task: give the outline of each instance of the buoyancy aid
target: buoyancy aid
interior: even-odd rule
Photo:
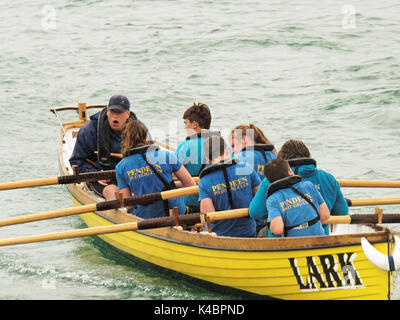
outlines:
[[[303,165],[309,165],[311,164],[315,166],[316,168],[317,164],[317,163],[315,159],[309,158],[297,158],[293,159],[289,159],[288,162],[290,167],[295,167],[295,171],[294,172],[296,176],[298,173],[299,167]]]
[[[314,218],[304,223],[298,225],[292,226],[284,226],[284,236],[287,236],[289,230],[294,229],[303,229],[311,226],[316,223],[320,220],[318,210],[315,206],[313,202],[306,196],[296,188],[293,186],[297,183],[302,181],[301,177],[297,175],[292,175],[294,176],[289,176],[278,180],[270,184],[267,190],[266,194],[266,198],[270,197],[271,195],[279,190],[289,188],[300,196],[309,204],[310,204],[315,211],[317,216]],[[269,228],[269,223],[268,226]]]
[[[274,145],[266,144],[258,144],[260,143],[245,147],[240,151],[247,151],[247,150],[251,151],[256,150],[256,151],[260,151],[265,161],[265,163],[266,165],[268,161],[265,152],[271,152],[275,149]]]
[[[222,170],[223,172],[225,182],[227,191],[228,198],[231,210],[232,209],[234,208],[232,194],[227,173],[227,167],[229,167],[238,163],[239,163],[239,160],[230,158],[231,159],[224,160],[218,163],[210,165],[209,167],[205,168],[200,172],[199,177],[200,179],[206,175],[216,171]]]
[[[170,183],[160,174],[151,162],[147,159],[146,154],[149,151],[155,151],[160,150],[159,147],[153,144],[154,145],[148,145],[136,147],[131,149],[123,155],[125,157],[136,154],[140,154],[143,159],[154,173],[160,181],[164,184],[164,188],[160,191],[172,190],[177,188],[173,180],[172,179]],[[168,199],[164,200],[163,201],[164,212],[166,216],[169,216],[169,204]],[[148,205],[150,204],[145,204]]]

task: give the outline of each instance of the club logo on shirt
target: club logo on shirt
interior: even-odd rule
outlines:
[[[144,166],[142,167],[130,170],[127,171],[127,173],[129,180],[132,180],[142,178],[154,174],[153,170],[148,166]],[[157,171],[157,172],[162,173],[162,170],[160,165],[158,164],[154,164],[154,166]]]
[[[280,202],[281,209],[282,209],[284,213],[285,211],[290,209],[299,207],[308,204],[308,202],[300,196],[299,196],[284,200],[286,201]],[[311,196],[308,194],[304,194],[312,201],[313,201]]]
[[[231,181],[229,181],[229,185],[232,192],[233,191],[245,188],[245,187],[249,186],[248,180],[247,177],[241,177],[241,178]],[[219,183],[221,184],[214,185],[212,186],[212,190],[214,194],[215,195],[222,194],[226,192],[227,191],[225,183]]]

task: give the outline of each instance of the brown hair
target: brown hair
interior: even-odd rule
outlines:
[[[288,159],[303,158],[310,158],[310,152],[306,145],[301,141],[292,139],[287,141],[282,145],[282,146],[278,153],[277,157],[281,159],[290,160]]]
[[[147,131],[143,125],[136,120],[129,119],[122,133],[121,142],[121,153],[124,155],[131,149],[139,145],[144,145],[149,144],[147,140]]]
[[[270,183],[272,183],[275,181],[286,177],[289,176],[288,172],[290,168],[288,161],[283,159],[276,158],[268,162],[264,167],[264,174]]]
[[[183,115],[183,119],[186,119],[192,122],[195,121],[199,124],[200,128],[204,129],[208,129],[210,128],[211,120],[211,115],[209,107],[206,104],[200,103],[197,104],[195,103],[185,111]]]
[[[239,125],[232,129],[230,134],[233,138],[234,137],[240,134],[241,134],[241,136],[247,135],[245,136],[253,136],[254,134],[254,141],[255,143],[272,145],[272,144],[264,134],[261,129],[251,122],[249,125]],[[276,153],[275,147],[272,152]]]
[[[205,155],[208,159],[212,161],[216,158],[223,155],[225,151],[226,145],[225,141],[222,137],[218,136],[209,136],[204,143],[204,149]]]

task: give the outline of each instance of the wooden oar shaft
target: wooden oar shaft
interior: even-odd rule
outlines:
[[[175,225],[177,222],[173,216],[167,217],[143,220],[139,222],[134,222],[112,225],[93,227],[84,229],[74,230],[37,235],[6,239],[0,240],[0,246],[23,244],[80,237],[92,236],[113,233],[166,227]],[[343,216],[332,216],[323,223],[326,224],[348,224],[371,223],[375,224],[379,223],[379,214],[354,214]],[[248,216],[248,208],[239,209],[216,212],[207,213],[207,217],[212,221],[227,219],[240,218]],[[195,214],[182,215],[178,217],[178,225],[191,226],[201,221],[201,213]],[[381,214],[382,223],[396,223],[400,222],[400,214]]]
[[[4,246],[30,243],[64,239],[99,235],[113,233],[138,230],[142,230],[172,226],[176,224],[175,218],[172,216],[167,217],[143,220],[139,222],[133,222],[113,225],[94,227],[84,229],[74,230],[36,235],[5,239],[0,240],[0,246]],[[232,210],[210,213],[206,214],[211,218],[211,221],[234,218],[243,217],[248,215],[248,209],[238,209]],[[178,217],[178,225],[190,226],[195,224],[201,222],[200,214],[192,214],[182,215]]]
[[[0,190],[5,190],[23,188],[39,186],[43,186],[50,185],[58,184],[58,178],[56,177],[52,177],[48,178],[44,178],[28,180],[23,180],[19,181],[9,182],[0,183]]]
[[[43,220],[73,215],[85,213],[97,210],[96,209],[96,204],[92,204],[90,205],[81,206],[70,208],[57,210],[39,213],[36,213],[22,216],[14,217],[9,218],[0,220],[0,226],[5,226],[24,223]]]
[[[357,198],[349,199],[350,201],[350,206],[359,206],[378,205],[385,205],[396,204],[400,204],[400,197],[386,197],[384,198]]]
[[[52,185],[59,184],[67,184],[101,180],[115,178],[115,170],[109,170],[106,171],[91,172],[73,175],[68,175],[56,177],[43,178],[17,181],[0,183],[0,190],[6,190],[31,187]]]
[[[199,190],[198,186],[190,186],[192,187],[187,187],[178,189],[174,189],[161,192],[161,199],[163,200],[167,200],[173,198],[191,195],[196,194],[200,191]]]
[[[333,224],[351,224],[351,216],[349,215],[344,215],[342,216],[331,216],[326,220],[322,222],[324,225]]]
[[[383,188],[400,188],[400,181],[387,181],[359,180],[338,180],[338,184],[339,183],[341,187],[364,187]]]
[[[147,194],[140,196],[129,197],[124,199],[123,203],[118,200],[113,200],[100,202],[93,204],[86,205],[38,213],[4,219],[0,220],[0,227],[5,226],[50,219],[67,216],[86,213],[96,211],[101,211],[120,208],[122,206],[132,206],[140,204],[152,203],[159,200],[164,200],[198,193],[198,186],[189,187],[180,189],[175,189],[151,194]]]
[[[247,208],[243,208],[241,209],[237,209],[222,211],[207,213],[207,216],[210,218],[211,222],[214,221],[226,219],[230,219],[237,218],[247,217],[249,212]]]
[[[133,222],[131,223],[127,223],[114,225],[95,227],[77,230],[70,230],[68,231],[51,233],[39,235],[27,236],[15,238],[5,239],[0,240],[0,246],[15,245],[20,244],[24,244],[36,242],[41,242],[53,240],[67,239],[72,238],[90,236],[105,234],[110,233],[122,232],[126,231],[137,230],[137,222]]]

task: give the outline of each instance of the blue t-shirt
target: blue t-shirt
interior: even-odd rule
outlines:
[[[331,174],[324,171],[325,170],[318,169],[313,165],[303,165],[299,167],[298,175],[302,176],[302,181],[309,181],[313,183],[320,192],[324,200],[327,205],[331,215],[347,215],[349,211],[347,203],[343,195],[339,184],[335,178]],[[260,186],[249,207],[249,215],[258,220],[265,220],[268,215],[265,198],[268,187],[270,184],[268,180],[264,178]],[[324,226],[326,234],[329,234],[329,224]]]
[[[268,222],[277,217],[281,216],[286,227],[296,226],[309,221],[317,217],[317,214],[313,207],[302,197],[289,188],[276,191],[266,199],[266,204],[268,211]],[[301,181],[292,186],[309,198],[315,206],[317,210],[324,201],[321,195],[312,183],[308,181]],[[287,235],[288,237],[303,236],[314,236],[325,235],[325,232],[320,221],[306,228],[300,229],[293,229],[289,230]]]
[[[129,187],[135,196],[161,191],[166,187],[163,183],[157,176],[145,161],[140,154],[133,154],[121,160],[116,167],[116,176],[119,189]],[[147,159],[167,182],[172,182],[172,174],[180,169],[182,165],[180,161],[176,158],[175,154],[166,150],[159,149],[154,151],[147,151],[146,154]],[[148,205],[137,205],[132,213],[145,219],[165,216],[163,201],[161,200]],[[182,197],[178,198],[173,198],[168,200],[169,208],[178,207],[180,214],[184,214],[186,210],[186,206]]]
[[[234,155],[234,158],[238,159],[242,162],[245,162],[252,166],[259,177],[261,181],[265,178],[264,173],[264,167],[266,163],[262,153],[263,152],[265,153],[268,162],[277,157],[276,154],[269,151],[252,150],[248,150],[244,149],[239,153]],[[259,219],[255,218],[257,226],[261,227],[265,226],[264,219]]]
[[[260,180],[264,179],[264,167],[266,163],[266,162],[262,154],[262,152],[264,152],[266,156],[268,162],[277,157],[276,154],[269,151],[251,150],[243,150],[239,153],[234,155],[234,158],[236,158],[243,162],[246,162],[252,166],[258,175],[260,179]]]
[[[223,170],[214,171],[202,177],[199,182],[199,200],[210,198],[213,202],[215,210],[219,211],[242,208],[248,208],[253,196],[252,188],[260,184],[260,180],[256,173],[251,166],[245,163],[239,163],[227,167],[227,174],[231,189],[232,199],[234,208],[230,207]],[[256,226],[254,219],[247,217],[242,218],[220,220],[212,223],[212,231],[221,236],[246,237],[251,237],[255,234]]]

